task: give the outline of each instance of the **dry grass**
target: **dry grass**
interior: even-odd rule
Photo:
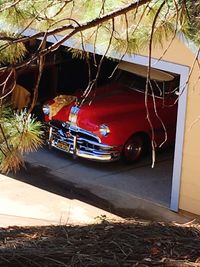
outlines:
[[[127,221],[124,223],[114,223],[103,220],[101,223],[87,226],[59,226],[37,227],[24,228],[16,227],[0,229],[0,266],[17,266],[21,267],[38,266],[42,267],[49,266],[55,267],[59,266],[82,267],[80,266],[88,267],[95,266],[108,267],[121,266],[128,267],[139,266],[143,267],[150,266],[200,266],[198,262],[200,255],[200,225],[181,226],[158,223]]]

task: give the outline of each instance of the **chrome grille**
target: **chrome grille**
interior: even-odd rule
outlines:
[[[115,146],[111,146],[101,143],[101,139],[97,136],[88,131],[78,127],[68,122],[64,122],[53,120],[48,123],[49,131],[49,137],[48,142],[50,147],[52,146],[56,148],[66,152],[74,155],[75,158],[77,156],[93,160],[108,161],[113,161],[119,159],[120,155],[119,149],[118,151]]]
[[[73,139],[74,136],[78,136],[78,138],[77,142],[81,144],[85,143],[86,146],[90,141],[90,144],[97,145],[95,144],[100,144],[101,142],[100,138],[90,132],[76,126],[70,125],[70,123],[67,123],[59,121],[54,120],[49,123],[49,126],[53,128],[53,133],[58,139],[59,135],[62,139],[70,140]]]

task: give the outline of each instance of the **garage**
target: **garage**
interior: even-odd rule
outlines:
[[[178,109],[177,116],[177,120],[176,141],[175,148],[168,152],[167,158],[170,159],[168,165],[164,167],[161,171],[158,171],[155,175],[156,167],[151,170],[151,156],[147,159],[143,159],[148,162],[147,164],[143,162],[140,164],[144,165],[148,165],[144,172],[138,174],[138,182],[141,177],[146,177],[145,171],[146,173],[158,180],[153,180],[151,188],[155,189],[155,184],[157,184],[157,181],[161,181],[161,177],[165,177],[167,172],[166,185],[162,189],[158,187],[158,195],[163,196],[163,192],[169,192],[165,194],[168,196],[164,199],[166,200],[160,199],[156,196],[154,200],[153,196],[157,195],[149,189],[151,183],[149,178],[148,184],[145,190],[141,191],[142,186],[138,186],[138,191],[139,193],[138,198],[143,198],[147,200],[151,201],[169,208],[174,211],[178,211],[179,207],[179,201],[180,181],[181,177],[182,157],[184,135],[185,115],[186,108],[187,90],[187,81],[189,73],[189,67],[181,64],[175,63],[169,60],[169,61],[164,58],[161,60],[157,60],[158,56],[152,58],[151,64],[153,68],[175,74],[179,76],[180,80],[180,93]],[[124,61],[144,66],[148,66],[148,58],[145,54],[143,55],[125,55],[123,59]],[[81,74],[86,73],[86,63],[81,66],[79,60],[75,60],[75,64],[73,60],[73,63],[77,72],[76,66],[78,66]],[[82,84],[84,84],[84,75],[80,75]],[[91,47],[87,47],[86,50],[90,52],[93,52]],[[161,157],[161,161],[163,161],[163,155],[162,153],[157,157]],[[80,84],[76,84],[75,89],[80,88]],[[111,66],[106,62],[105,66],[108,66],[109,71]],[[68,42],[64,45],[69,46],[71,45]],[[66,85],[61,89],[62,94],[64,89]],[[116,54],[111,56],[116,59]],[[58,80],[62,80],[62,84],[64,84],[62,79],[59,78]],[[145,192],[145,191],[149,192],[149,196]],[[65,63],[68,66],[69,61]],[[95,167],[95,169],[97,164],[93,163]],[[137,169],[139,165],[135,165]],[[141,183],[144,187],[145,183]],[[71,78],[67,81],[70,82]],[[60,84],[60,88],[62,87]],[[123,174],[124,177],[124,171]]]
[[[64,168],[61,172],[70,172],[70,177],[73,177],[73,181],[80,185],[80,179],[83,184],[89,183],[94,184],[94,179],[96,182],[96,186],[103,186],[114,187],[119,191],[124,190],[125,193],[132,194],[139,199],[143,198],[145,200],[176,210],[174,207],[174,201],[171,195],[173,185],[174,147],[171,147],[166,150],[156,153],[156,158],[155,167],[151,169],[152,159],[151,152],[140,161],[132,165],[127,165],[123,163],[110,163],[109,166],[93,162],[79,161],[79,168],[75,162],[76,168],[75,169],[72,163],[68,167],[68,160],[72,160],[64,153],[56,153],[55,151],[51,151],[52,154],[60,158],[65,157],[67,169]],[[75,91],[86,86],[87,66],[83,60],[71,60],[69,55],[65,52],[63,53],[67,54],[66,60],[58,64],[54,64],[50,73],[54,73],[53,79],[49,80],[49,68],[47,67],[44,72],[40,87],[39,98],[42,102],[47,99],[60,94],[71,94]],[[102,69],[103,71],[101,75],[100,83],[105,83],[106,78],[116,64],[115,62],[106,60]],[[145,77],[147,71],[147,67],[143,65],[142,66],[138,64],[142,58],[138,56],[138,60],[135,56],[133,65],[134,65],[136,74],[143,72]],[[159,68],[166,71],[166,74],[173,71],[176,76],[180,79],[182,73],[178,73],[176,68],[172,69],[171,65],[168,66],[165,61]],[[84,177],[79,177],[84,173],[88,174]],[[45,86],[48,86],[49,90],[45,91]],[[42,155],[41,161],[46,156]],[[53,83],[54,88],[51,88],[48,84],[52,86]],[[131,62],[129,58],[129,63]]]

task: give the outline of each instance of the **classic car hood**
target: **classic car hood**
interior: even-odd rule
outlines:
[[[90,96],[85,103],[81,106],[79,111],[77,123],[80,127],[87,126],[88,130],[94,130],[94,125],[98,125],[102,123],[108,123],[110,120],[117,119],[117,116],[123,116],[124,113],[134,112],[134,110],[138,110],[143,109],[144,111],[144,94],[140,92],[130,89],[118,84],[112,84],[112,87],[110,86],[103,87],[98,89],[93,96]]]
[[[88,130],[93,131],[98,128],[100,124],[115,120],[120,116],[125,116],[125,114],[133,113],[142,110],[142,112],[145,112],[145,104],[144,93],[136,90],[127,88],[123,85],[115,83],[117,84],[108,85],[100,87],[93,91],[84,103],[80,107],[78,114],[76,123],[80,127]],[[66,121],[69,119],[70,111],[74,103],[63,107],[53,118],[57,120]],[[150,108],[151,104],[149,102],[148,107]]]
[[[136,108],[141,105],[144,106],[144,94],[133,89],[134,90],[124,87],[123,85],[117,84],[112,84],[112,86],[106,86],[98,89],[98,91],[95,91],[92,96],[90,96],[81,108],[82,110],[86,111],[87,109],[91,111],[92,110],[97,110],[102,109],[103,113],[107,113],[110,109],[114,113],[114,111],[119,112],[123,111],[123,107],[126,106],[126,109],[129,105],[132,110]]]

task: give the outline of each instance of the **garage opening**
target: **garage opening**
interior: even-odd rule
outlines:
[[[84,183],[90,183],[105,187],[115,188],[119,193],[123,191],[127,194],[132,194],[137,197],[176,210],[178,206],[179,181],[175,177],[179,171],[177,165],[174,168],[174,162],[177,161],[177,156],[181,151],[177,154],[178,149],[173,146],[160,150],[156,154],[155,168],[151,169],[152,159],[151,152],[140,161],[131,165],[127,165],[121,162],[107,164],[78,160],[80,169],[74,168],[71,164],[72,158],[67,156],[63,153],[56,153],[57,156],[70,161],[70,167],[67,163],[67,169],[73,181],[79,183],[78,179],[85,171],[87,174],[84,178]],[[51,64],[46,67],[41,82],[39,92],[39,101],[41,105],[47,100],[59,94],[72,94],[76,91],[86,87],[88,80],[88,66],[86,61],[78,58],[74,59],[65,49],[61,49],[58,56],[59,60],[55,60],[55,64]],[[159,82],[153,85],[156,92],[162,96],[162,92],[161,88],[170,91],[173,96],[180,93],[180,85],[186,75],[188,70],[167,62],[159,62],[153,70],[151,74],[155,79],[154,74]],[[137,82],[133,87],[145,88],[145,77],[147,70],[147,59],[144,65],[144,57],[138,56],[134,56],[134,58],[123,58],[129,62],[128,66],[135,64],[135,81]],[[100,74],[98,85],[110,82],[112,71],[119,62],[105,59]],[[94,77],[97,70],[96,66],[91,63],[91,72]],[[178,148],[180,149],[181,142],[180,131]],[[101,56],[96,55],[96,61],[100,60]],[[125,82],[129,80],[128,74],[126,78],[124,75]],[[121,65],[121,69],[126,71],[124,66]],[[179,157],[178,166],[182,159]]]

